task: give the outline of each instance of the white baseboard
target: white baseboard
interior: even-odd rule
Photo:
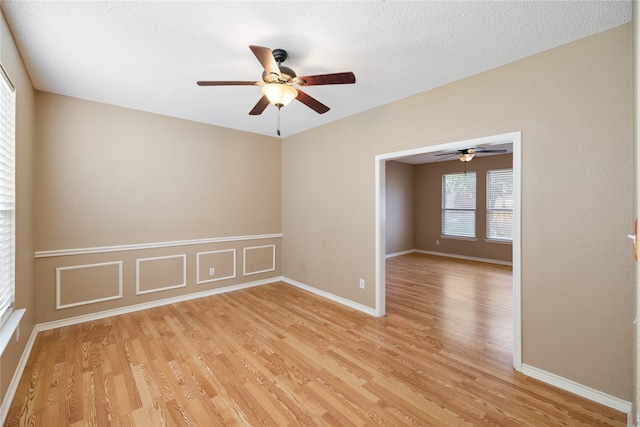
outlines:
[[[325,291],[320,290],[316,288],[286,277],[283,277],[282,280],[286,283],[312,293],[343,305],[365,313],[374,316],[378,317],[375,309],[353,301],[347,299]]]
[[[267,284],[282,281],[282,276],[271,278],[218,288],[204,291],[191,293],[174,297],[113,309],[49,322],[37,324],[35,328],[38,332],[55,328],[72,325],[89,321],[97,320],[117,315],[129,313],[142,310],[199,298]]]
[[[632,410],[632,403],[608,394],[583,385],[571,380],[559,376],[529,365],[522,364],[522,373],[531,377],[562,389],[627,414],[627,420],[628,426],[632,426],[633,421]]]
[[[452,258],[481,262],[501,265],[512,266],[512,262],[506,261],[475,257],[453,254],[445,253],[433,251],[414,249],[412,252],[445,257]]]
[[[0,408],[0,425],[4,425],[7,416],[21,378],[25,368],[38,332],[35,326],[30,335],[10,383],[2,401]]]
[[[415,248],[410,250],[401,251],[397,252],[388,254],[385,255],[385,258],[390,258],[399,256],[416,252]]]
[[[100,319],[156,307],[199,298],[233,291],[276,282],[281,281],[304,290],[373,316],[377,316],[375,309],[322,290],[313,287],[289,278],[281,276],[219,288],[177,296],[173,297],[104,311],[48,322],[36,324],[33,331],[38,332]]]

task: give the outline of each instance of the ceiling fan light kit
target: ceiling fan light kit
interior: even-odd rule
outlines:
[[[467,152],[468,153],[458,153],[457,157],[458,157],[460,161],[464,162],[468,162],[472,160],[476,154]]]
[[[277,83],[268,84],[262,87],[262,92],[265,97],[266,96],[270,103],[279,108],[287,105],[294,99],[298,96],[298,91],[291,86],[284,84]]]
[[[296,99],[319,114],[323,114],[330,110],[329,107],[302,91],[292,86],[301,86],[328,85],[341,84],[352,84],[356,81],[354,73],[346,72],[298,77],[294,70],[281,64],[289,57],[284,49],[276,49],[272,50],[266,47],[251,45],[250,48],[264,69],[261,81],[197,81],[198,86],[227,86],[231,85],[242,86],[252,85],[257,86],[262,86],[262,97],[249,113],[251,115],[260,115],[270,103],[280,109]],[[278,125],[278,136],[280,134]]]

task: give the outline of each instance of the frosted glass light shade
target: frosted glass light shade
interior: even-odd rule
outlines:
[[[282,107],[288,105],[293,99],[297,97],[298,93],[296,89],[288,85],[284,84],[268,84],[262,87],[262,92],[268,99],[270,103],[276,106]]]
[[[472,160],[474,158],[475,154],[473,153],[461,153],[457,155],[461,162],[468,162]]]

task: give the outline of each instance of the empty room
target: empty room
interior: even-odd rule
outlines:
[[[637,36],[632,1],[483,2],[397,1],[214,2],[4,1],[0,3],[0,221],[0,419],[3,425],[197,425],[638,426],[635,235],[635,67]]]

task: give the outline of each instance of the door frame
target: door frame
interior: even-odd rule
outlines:
[[[485,146],[489,145],[511,143],[513,148],[514,230],[512,249],[513,301],[513,367],[518,371],[522,371],[522,320],[521,313],[522,309],[521,292],[521,180],[522,156],[521,151],[522,135],[520,131],[459,141],[376,155],[375,160],[375,315],[380,317],[386,314],[386,281],[385,277],[386,241],[386,221],[385,217],[386,195],[386,162],[391,160],[438,151],[453,151],[481,145]]]

